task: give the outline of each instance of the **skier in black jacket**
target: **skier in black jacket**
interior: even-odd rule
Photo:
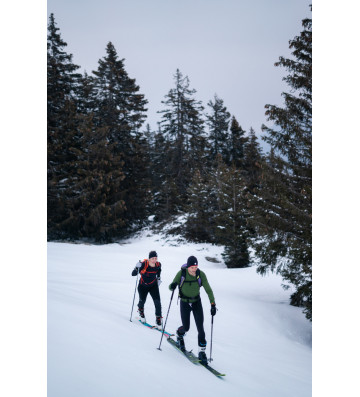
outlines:
[[[132,272],[132,276],[136,276],[139,272],[141,276],[138,288],[139,296],[138,310],[141,322],[146,322],[144,311],[144,306],[149,292],[154,302],[155,307],[156,325],[160,330],[162,326],[162,318],[161,303],[159,291],[159,286],[161,282],[160,276],[161,272],[161,263],[157,261],[157,255],[156,251],[151,251],[149,254],[149,259],[144,259],[143,261],[139,261]]]

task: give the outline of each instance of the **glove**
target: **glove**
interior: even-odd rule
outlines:
[[[159,287],[160,285],[162,282],[163,281],[159,278],[158,277],[157,282]]]
[[[138,268],[140,268],[142,266],[142,262],[140,261],[137,262],[135,267]]]
[[[177,286],[177,284],[178,283],[174,282],[172,283],[171,283],[169,287],[171,291],[172,290],[173,292],[173,289],[174,291]]]
[[[211,311],[210,311],[212,316],[215,316],[216,315],[216,311],[217,311],[215,303],[212,303],[211,306]]]

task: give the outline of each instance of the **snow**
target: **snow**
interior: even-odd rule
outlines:
[[[282,280],[278,275],[259,276],[254,267],[243,269],[227,269],[221,259],[222,248],[208,244],[195,244],[180,242],[144,231],[141,235],[120,244],[100,245],[48,243],[48,397],[87,397],[138,396],[143,395],[181,397],[185,395],[212,396],[277,397],[311,397],[311,325],[300,309],[288,305],[290,290],[285,291],[281,288]],[[215,296],[218,311],[214,319],[212,355],[214,359],[212,366],[227,376],[220,380],[200,366],[195,366],[172,347],[164,338],[159,352],[161,333],[143,326],[135,320],[138,295],[135,299],[133,322],[129,322],[136,279],[131,273],[137,261],[146,257],[152,249],[157,251],[159,260],[162,264],[162,283],[160,287],[164,321],[169,308],[171,293],[168,288],[180,267],[191,254],[198,258],[199,266],[206,274]],[[180,324],[180,316],[176,293],[171,304],[166,328],[173,333]],[[201,293],[205,316],[205,328],[208,345],[207,354],[209,358],[211,327],[210,302],[202,288]],[[190,330],[185,338],[186,347],[197,353],[197,333],[193,317]],[[149,295],[145,307],[148,322],[154,324],[155,318],[153,301]],[[205,257],[217,260],[209,262]]]

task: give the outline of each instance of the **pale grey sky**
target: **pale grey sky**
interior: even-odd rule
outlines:
[[[173,76],[177,68],[190,79],[190,86],[197,90],[196,98],[202,101],[208,112],[206,104],[217,94],[246,131],[252,126],[258,135],[262,134],[260,128],[266,121],[264,109],[265,104],[282,104],[281,92],[288,89],[282,80],[285,71],[273,66],[280,56],[290,56],[288,42],[301,32],[301,20],[311,16],[309,0],[127,0],[48,0],[47,14],[53,13],[63,38],[68,44],[67,51],[73,54],[73,61],[89,74],[97,68],[98,60],[105,56],[105,48],[109,40],[113,43],[120,58],[125,58],[125,68],[131,78],[135,78],[141,92],[149,102],[147,123],[155,130],[161,115],[155,113],[163,108],[161,102],[173,84]]]

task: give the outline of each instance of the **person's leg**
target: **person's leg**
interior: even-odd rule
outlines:
[[[155,316],[158,317],[162,317],[162,312],[160,296],[158,284],[155,281],[155,285],[149,291],[154,303],[155,307]]]
[[[180,301],[180,312],[181,316],[182,326],[179,327],[177,331],[180,336],[183,336],[190,328],[190,314],[192,309],[189,303],[186,303],[181,300]]]
[[[190,320],[191,306],[187,303],[186,303],[181,300],[180,301],[180,311],[182,324],[178,329],[176,333],[177,333],[177,341],[181,350],[185,350],[184,336],[189,329],[190,327]]]
[[[144,306],[146,301],[147,295],[149,291],[148,288],[142,285],[139,285],[138,287],[139,299],[138,305],[139,311],[141,317],[144,317]]]
[[[204,318],[203,309],[201,301],[201,299],[198,300],[198,301],[193,304],[193,313],[196,325],[198,332],[198,345],[201,347],[205,347],[207,343],[206,338],[205,340],[204,322]]]
[[[198,332],[198,340],[199,352],[198,356],[201,362],[205,364],[207,364],[207,359],[205,351],[206,349],[207,342],[205,338],[203,309],[202,304],[200,298],[196,303],[193,304],[193,311],[194,317]]]

